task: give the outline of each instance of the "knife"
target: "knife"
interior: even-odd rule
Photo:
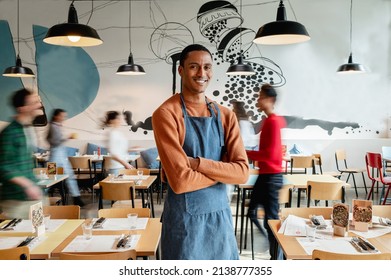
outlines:
[[[131,236],[130,235],[126,235],[121,245],[121,247],[126,247],[127,243],[128,243],[129,239]]]
[[[358,237],[361,242],[363,243],[372,250],[376,250],[374,246],[367,241],[360,237]]]
[[[6,229],[14,224],[14,223],[19,219],[15,218],[11,220],[8,224],[1,228],[2,230]]]
[[[362,252],[362,250],[352,239],[350,242],[355,249],[359,252]]]
[[[35,239],[35,236],[30,236],[28,237],[17,246],[18,247],[26,246],[30,243]]]
[[[118,244],[117,242],[116,248],[118,248],[122,247],[122,243],[123,244],[125,237],[124,239],[124,234],[122,234],[119,239]]]
[[[94,223],[93,228],[101,228],[103,224],[106,220],[106,219],[102,217],[100,218]]]

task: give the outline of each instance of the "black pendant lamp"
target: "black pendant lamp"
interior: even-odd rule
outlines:
[[[362,64],[356,63],[353,62],[352,53],[352,16],[353,0],[351,0],[350,11],[350,54],[348,59],[348,63],[342,65],[338,67],[337,72],[337,73],[342,74],[358,74],[367,72],[367,70]]]
[[[26,67],[23,67],[22,64],[19,53],[20,53],[19,44],[19,0],[17,2],[17,44],[18,52],[16,60],[16,64],[17,65],[6,68],[4,72],[3,71],[3,76],[8,77],[14,77],[18,78],[25,77],[33,77],[35,76],[33,72],[30,68]]]
[[[128,59],[128,63],[120,66],[119,67],[116,73],[116,74],[121,75],[142,75],[146,74],[142,66],[135,64],[134,65],[133,55],[131,49],[131,0],[129,2],[129,43],[130,53]]]
[[[236,64],[232,64],[228,69],[226,73],[228,75],[253,75],[256,73],[255,72],[251,66],[252,65],[246,64],[245,64],[243,60],[242,47],[242,34],[241,36],[243,17],[242,19],[241,17],[240,30],[240,35],[239,52],[238,63]],[[242,0],[240,2],[240,16],[242,17]]]
[[[49,29],[43,41],[46,43],[55,45],[68,46],[83,47],[94,46],[102,44],[103,42],[95,29],[87,25],[81,24],[78,23],[78,18],[77,13],[72,0],[72,2],[69,8],[68,17],[68,21],[69,22],[55,25]],[[93,11],[93,7],[92,6],[91,15]],[[93,0],[92,3],[93,6]]]
[[[282,0],[281,0],[278,9],[277,14],[276,21],[268,23],[260,27],[253,42],[258,44],[271,45],[279,45],[299,43],[304,42],[310,40],[310,37],[304,25],[300,24],[299,22],[293,21],[288,21],[286,18],[286,14],[285,7]]]

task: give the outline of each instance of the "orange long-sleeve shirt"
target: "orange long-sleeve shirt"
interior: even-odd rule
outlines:
[[[167,100],[153,113],[152,122],[155,139],[162,165],[163,179],[168,181],[172,189],[175,193],[184,193],[194,191],[208,187],[218,182],[233,184],[246,183],[249,173],[248,162],[236,117],[232,111],[222,106],[218,105],[221,113],[221,119],[224,132],[224,136],[226,152],[221,161],[216,161],[200,157],[198,161],[189,160],[182,147],[185,139],[185,132],[184,118],[181,105],[180,95],[176,94]],[[186,101],[186,106],[189,116],[205,117],[211,116],[206,103],[194,103]]]

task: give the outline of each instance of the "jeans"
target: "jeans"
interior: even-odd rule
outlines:
[[[278,246],[277,242],[268,224],[268,220],[274,220],[279,219],[279,192],[283,184],[283,177],[281,173],[276,174],[260,174],[255,182],[252,194],[248,211],[248,215],[251,220],[262,233],[264,232],[258,220],[257,215],[258,208],[261,204],[263,206],[265,214],[264,221],[264,227],[267,231],[268,238],[269,242],[269,251],[271,255],[271,259],[283,259],[283,255],[282,251]]]

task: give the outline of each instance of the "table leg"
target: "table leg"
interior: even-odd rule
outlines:
[[[154,208],[153,195],[153,191],[152,186],[147,190],[149,191],[150,201],[151,209],[151,213],[153,218],[155,217]]]
[[[239,213],[240,198],[240,194],[241,188],[240,190],[239,185],[235,186],[237,187],[237,194],[236,209],[236,213],[235,230],[235,237],[237,233],[238,220],[239,216],[238,217]]]
[[[300,207],[301,193],[301,188],[298,188],[298,192],[297,205],[298,209]]]
[[[243,235],[244,219],[245,205],[245,201],[246,189],[243,189],[242,192],[242,197],[241,214],[241,221],[240,236],[240,240],[239,245],[240,253],[242,253],[242,245]]]

